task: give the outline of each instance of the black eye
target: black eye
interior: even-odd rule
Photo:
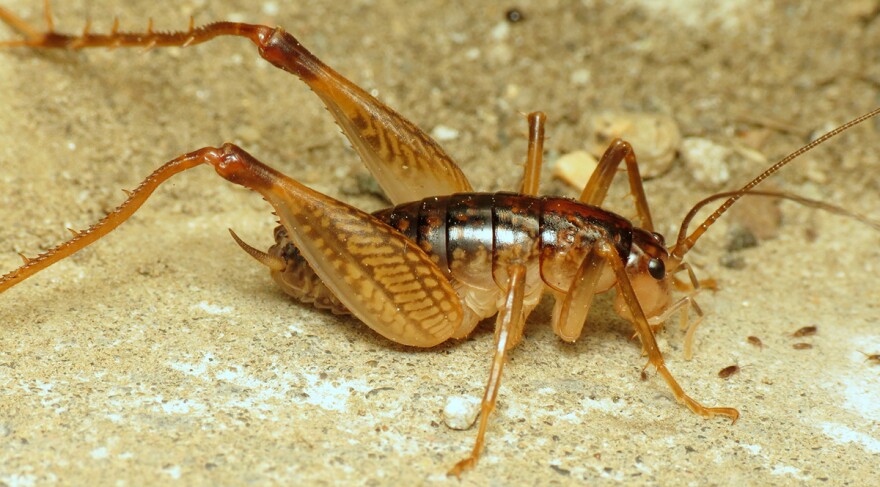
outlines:
[[[651,276],[658,280],[662,280],[665,276],[665,267],[664,262],[658,258],[654,258],[649,261],[648,265],[648,269]]]

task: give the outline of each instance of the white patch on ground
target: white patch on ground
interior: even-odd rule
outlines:
[[[443,125],[437,125],[431,132],[431,136],[437,140],[441,142],[453,140],[457,139],[461,133],[457,130]]]
[[[876,375],[872,377],[853,375],[846,376],[842,374],[839,379],[845,386],[843,390],[844,400],[844,407],[848,408],[866,420],[875,422],[880,421],[880,389]]]
[[[30,487],[36,485],[36,481],[37,477],[33,475],[21,475],[14,474],[8,475],[0,476],[0,480],[2,480],[4,484],[10,487]]]
[[[577,412],[574,411],[566,413],[557,415],[558,419],[569,422],[575,424],[582,424],[583,422],[581,416]]]
[[[587,398],[580,402],[583,411],[592,410],[597,410],[619,417],[632,417],[630,412],[632,409],[626,401],[620,400],[616,402],[606,398],[595,400]]]
[[[170,367],[183,373],[200,379],[207,382],[223,381],[247,390],[242,398],[228,401],[222,406],[231,407],[241,407],[266,411],[273,409],[274,405],[308,404],[330,411],[346,411],[348,399],[355,393],[365,393],[372,389],[362,380],[345,381],[322,379],[320,375],[307,372],[291,373],[275,364],[270,368],[273,378],[269,380],[264,380],[245,373],[243,367],[235,364],[221,363],[208,352],[198,363],[170,362]],[[205,410],[205,406],[193,401],[186,401],[186,405],[200,412]],[[296,394],[300,391],[306,395]],[[185,404],[178,404],[180,408]],[[177,413],[181,411],[169,411]]]
[[[745,444],[742,444],[738,445],[753,455],[759,455],[763,448],[759,445]]]
[[[302,328],[295,324],[291,324],[288,326],[288,330],[296,334],[301,334],[305,332]]]
[[[181,478],[181,467],[177,465],[173,465],[175,466],[170,466],[163,468],[163,472],[172,478],[176,480]]]
[[[192,307],[197,308],[202,310],[210,314],[215,315],[221,315],[230,313],[233,309],[232,307],[220,306],[215,305],[211,304],[206,301],[202,301]]]
[[[851,365],[836,368],[831,375],[836,378],[833,383],[827,384],[828,390],[835,395],[842,393],[842,399],[836,402],[858,418],[851,417],[850,425],[829,421],[818,422],[818,428],[822,433],[840,444],[853,443],[859,445],[865,450],[875,454],[880,453],[880,437],[875,426],[880,420],[880,390],[877,386],[876,372],[870,363],[866,362],[864,354],[859,352],[872,353],[880,348],[880,335],[852,337],[849,341],[849,347],[852,351],[848,356]],[[815,423],[808,423],[815,427]]]
[[[195,401],[186,399],[174,399],[166,402],[161,405],[161,410],[167,414],[187,414],[191,412],[195,412],[200,413],[204,412],[206,408],[205,405]]]
[[[216,365],[213,363],[214,357],[212,353],[208,352],[203,357],[201,361],[197,364],[193,364],[181,362],[169,362],[170,367],[185,374],[202,378],[206,377],[209,366]]]
[[[866,451],[876,454],[880,452],[880,439],[874,437],[864,433],[856,431],[845,425],[831,422],[824,422],[820,424],[823,433],[840,443],[857,443],[862,445]]]
[[[326,410],[341,411],[345,411],[347,400],[354,392],[366,393],[372,389],[364,380],[344,381],[336,381],[332,382],[325,380],[321,380],[317,374],[302,373],[303,377],[309,384],[303,389],[310,397],[304,400],[304,403],[318,406]]]
[[[749,16],[755,16],[769,9],[767,2],[752,0],[729,0],[722,2],[706,2],[702,0],[669,0],[665,1],[647,0],[633,0],[646,10],[656,15],[670,17],[676,21],[689,27],[696,28],[708,26],[719,26],[726,30],[738,30],[742,23],[743,12],[749,12]]]
[[[90,452],[90,456],[94,459],[104,459],[109,457],[109,450],[105,447],[100,447],[95,449]]]
[[[780,464],[778,464],[771,469],[771,474],[776,475],[789,475],[799,480],[809,480],[812,478],[810,476],[806,476],[802,474],[800,469],[791,466]]]
[[[32,384],[25,382],[19,384],[19,388],[30,394],[36,394],[40,399],[41,405],[45,407],[54,407],[53,411],[57,414],[63,413],[67,410],[67,406],[57,406],[65,397],[64,395],[54,391],[55,384],[50,382],[45,382],[37,380]]]

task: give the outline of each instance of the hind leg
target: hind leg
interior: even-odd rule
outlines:
[[[476,465],[484,446],[486,431],[490,414],[493,412],[501,382],[501,377],[510,340],[520,333],[525,319],[523,307],[526,271],[524,266],[516,265],[508,269],[508,280],[504,304],[497,317],[495,332],[495,348],[490,370],[489,377],[481,404],[481,412],[477,436],[471,454],[459,462],[449,471],[448,475],[459,476]]]
[[[329,67],[305,48],[296,38],[279,27],[222,21],[196,27],[191,18],[187,31],[169,32],[154,32],[151,22],[144,32],[121,32],[117,21],[109,34],[90,33],[88,23],[80,35],[71,35],[55,32],[46,1],[46,31],[41,31],[0,6],[0,20],[24,35],[23,40],[0,42],[0,47],[58,48],[65,49],[140,47],[147,49],[159,47],[189,47],[223,36],[243,37],[255,44],[261,57],[275,66],[298,77],[318,95],[390,200],[396,204],[419,200],[426,197],[473,191],[470,183],[457,165],[431,137],[410,121]]]

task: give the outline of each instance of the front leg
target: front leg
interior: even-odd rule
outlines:
[[[613,270],[617,279],[616,287],[628,307],[632,317],[632,322],[641,341],[643,349],[647,355],[649,360],[648,365],[653,365],[664,379],[678,401],[684,403],[691,411],[704,417],[725,416],[735,421],[739,418],[739,413],[735,408],[721,407],[705,407],[685,393],[683,389],[677,382],[667,368],[650,325],[643,311],[630,281],[626,268],[613,244],[607,241],[599,240],[595,249],[598,253]]]
[[[640,227],[648,231],[653,231],[653,223],[638,166],[634,150],[628,142],[620,139],[614,139],[602,157],[582,193],[579,199],[583,203],[600,207],[608,191],[618,167],[621,162],[625,162],[631,191],[640,223]]]

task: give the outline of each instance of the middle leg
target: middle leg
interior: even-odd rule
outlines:
[[[621,162],[625,161],[632,196],[634,197],[637,214],[640,222],[640,227],[653,233],[653,224],[638,165],[634,150],[628,142],[620,139],[614,139],[600,160],[598,165],[583,191],[579,199],[583,203],[596,206],[600,206],[604,200],[617,169]]]
[[[520,190],[521,193],[534,196],[538,194],[540,179],[540,174],[543,158],[543,148],[545,136],[545,129],[546,115],[542,112],[531,112],[527,117],[529,126],[528,149],[527,161],[525,166],[523,178]]]

